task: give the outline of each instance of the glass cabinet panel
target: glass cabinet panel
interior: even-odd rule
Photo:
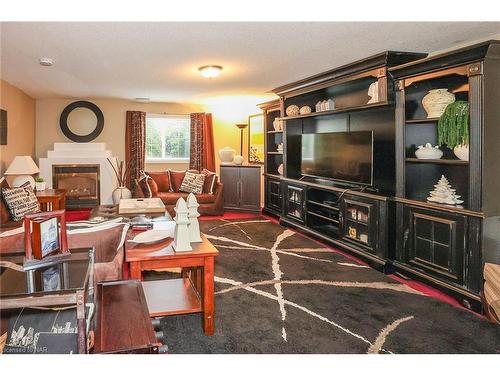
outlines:
[[[286,188],[285,201],[285,215],[293,219],[303,222],[305,210],[304,209],[304,188],[293,186],[288,185]]]
[[[349,239],[354,240],[367,246],[371,246],[373,239],[371,238],[370,227],[370,223],[373,209],[373,205],[359,202],[356,202],[346,199],[344,201],[344,215],[343,236]]]

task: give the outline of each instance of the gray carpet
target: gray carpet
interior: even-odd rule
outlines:
[[[215,277],[216,302],[215,334],[209,338],[203,335],[200,313],[162,318],[162,327],[171,353],[500,353],[500,328],[469,312],[424,295],[382,274],[291,230],[273,223],[263,218],[258,219],[205,221],[201,223],[202,230],[221,252],[216,259]],[[148,279],[166,276],[148,274]]]

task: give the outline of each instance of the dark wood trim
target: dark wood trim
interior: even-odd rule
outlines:
[[[469,173],[469,207],[473,210],[481,210],[482,204],[481,196],[483,185],[483,136],[484,132],[483,109],[483,75],[475,75],[469,77],[470,90],[469,93],[469,160],[470,164]]]
[[[392,51],[386,51],[327,71],[278,87],[272,91],[280,96],[307,85],[317,84],[328,80],[332,80],[366,70],[385,66],[389,67],[420,59],[428,55],[424,53],[419,53]]]
[[[494,40],[490,40],[470,46],[468,46],[455,50],[432,56],[403,64],[389,69],[390,74],[395,78],[410,76],[422,73],[459,65],[481,60],[485,58],[487,54],[493,56],[500,57],[500,41]]]
[[[400,197],[393,198],[396,202],[418,207],[435,209],[441,211],[459,214],[462,215],[483,218],[485,217],[483,213],[462,208],[458,207],[444,205],[436,203],[419,201],[404,198]]]
[[[295,116],[281,117],[278,119],[282,120],[289,120],[306,118],[313,117],[320,117],[351,112],[367,110],[373,109],[377,109],[381,107],[386,107],[391,104],[387,102],[376,102],[378,103],[368,104],[361,106],[342,108],[326,111],[316,112],[312,112],[308,114]]]

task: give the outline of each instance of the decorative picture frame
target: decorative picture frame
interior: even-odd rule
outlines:
[[[0,109],[0,145],[7,145],[7,124],[8,126],[7,119],[7,111],[3,109]]]
[[[65,210],[44,212],[26,215],[24,219],[24,225],[25,255],[27,260],[37,259],[40,260],[57,253],[68,253],[67,236],[65,214]]]
[[[257,114],[248,116],[248,162],[251,164],[264,164],[265,155],[264,140],[265,142],[264,119],[263,114]]]

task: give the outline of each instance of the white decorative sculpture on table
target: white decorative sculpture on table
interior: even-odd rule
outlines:
[[[186,202],[183,198],[178,198],[175,209],[176,215],[174,219],[176,225],[174,235],[173,247],[176,252],[189,251],[193,250],[190,244],[189,227],[188,210]]]
[[[195,196],[193,193],[189,193],[187,200],[188,215],[189,223],[189,237],[191,242],[202,242],[202,239],[200,235],[200,231],[198,218],[200,215],[198,211],[199,205]]]
[[[456,194],[456,189],[452,189],[450,184],[448,180],[442,175],[440,179],[436,185],[434,190],[430,192],[430,196],[427,199],[428,201],[433,202],[441,203],[451,205],[456,205],[464,202],[458,198],[461,196]]]

